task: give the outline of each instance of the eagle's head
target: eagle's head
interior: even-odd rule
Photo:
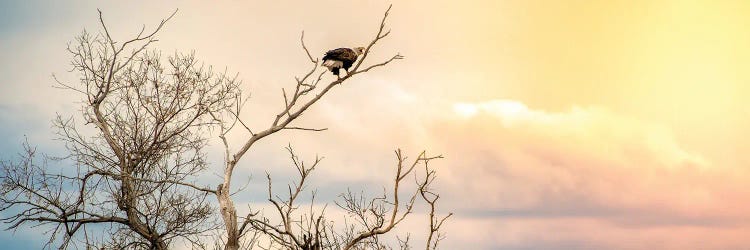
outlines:
[[[353,48],[353,49],[357,55],[360,55],[364,53],[365,49],[365,47],[357,47]]]

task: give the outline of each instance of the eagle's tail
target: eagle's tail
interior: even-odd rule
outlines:
[[[338,76],[339,74],[340,68],[343,67],[343,62],[338,60],[324,60],[324,63],[323,61],[322,66],[327,67],[333,74]]]
[[[333,67],[341,67],[343,66],[343,62],[336,60],[325,60],[322,65],[326,67],[332,68]]]

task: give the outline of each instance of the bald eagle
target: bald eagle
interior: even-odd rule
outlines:
[[[327,51],[324,56],[322,65],[328,68],[334,75],[339,76],[339,70],[342,68],[347,71],[348,75],[348,70],[353,64],[357,59],[358,56],[364,53],[365,47],[358,47],[354,48],[340,48]]]

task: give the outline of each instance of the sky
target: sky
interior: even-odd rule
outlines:
[[[430,164],[439,172],[435,188],[441,193],[439,212],[456,214],[446,222],[443,249],[591,249],[746,249],[750,239],[750,141],[750,46],[750,4],[746,1],[416,1],[394,2],[387,25],[392,34],[374,48],[372,59],[385,59],[398,52],[407,58],[359,76],[334,90],[301,118],[298,124],[329,128],[323,132],[287,132],[275,135],[252,149],[240,164],[235,179],[253,178],[249,191],[236,197],[238,205],[262,206],[262,177],[266,169],[283,180],[291,173],[283,146],[291,143],[304,157],[325,156],[310,185],[319,188],[325,201],[346,188],[376,190],[387,184],[395,164],[393,150],[400,148],[413,157],[423,150],[446,157]],[[44,150],[55,152],[62,150],[49,127],[54,114],[79,115],[76,95],[52,87],[52,73],[64,80],[74,80],[64,46],[83,30],[98,30],[96,8],[100,8],[116,40],[136,35],[142,26],[151,27],[176,9],[180,10],[160,34],[156,47],[165,53],[194,51],[204,63],[239,74],[244,89],[253,94],[243,115],[256,127],[268,124],[282,104],[280,88],[294,85],[294,78],[309,69],[298,39],[304,29],[307,46],[316,57],[333,48],[364,46],[376,32],[387,1],[315,1],[148,2],[106,3],[95,1],[0,1],[0,158],[13,158],[24,137]],[[31,249],[40,244],[37,228],[0,233],[4,245]],[[424,230],[424,214],[418,213],[405,222],[401,232]],[[208,155],[218,164],[222,158],[216,147]],[[229,142],[238,148],[244,137],[234,136]],[[204,180],[217,181],[218,166]]]

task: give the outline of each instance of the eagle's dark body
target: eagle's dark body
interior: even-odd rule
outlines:
[[[349,48],[340,48],[336,49],[330,50],[326,52],[323,58],[323,66],[327,67],[333,74],[338,76],[341,68],[342,68],[348,72],[348,70],[356,61],[359,54],[362,54],[364,48],[357,48],[353,49]]]

